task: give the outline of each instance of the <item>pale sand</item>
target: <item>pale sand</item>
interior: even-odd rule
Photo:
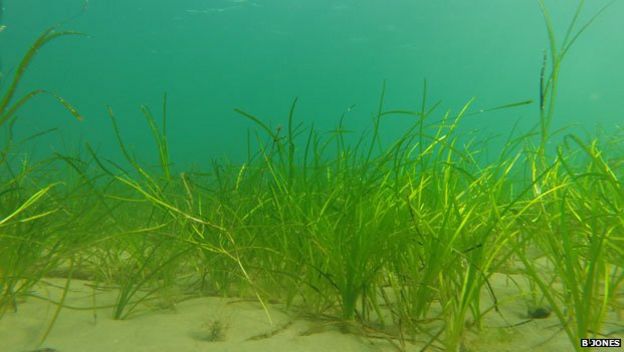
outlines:
[[[290,315],[278,305],[271,305],[269,309],[272,325],[260,304],[256,302],[225,298],[204,297],[190,299],[177,304],[171,309],[148,309],[144,307],[125,321],[111,320],[111,309],[87,310],[63,309],[49,337],[40,347],[52,348],[60,352],[150,352],[173,351],[177,352],[294,351],[312,352],[317,351],[398,351],[399,341],[389,342],[378,334],[365,336],[355,333],[343,333],[336,324],[308,320]],[[479,335],[469,331],[467,338],[467,351],[572,351],[571,346],[555,317],[536,320],[511,328],[504,327],[526,320],[526,304],[518,297],[518,290],[501,275],[494,275],[493,282],[501,307],[501,315],[493,312],[486,315],[483,329]],[[55,311],[55,306],[43,300],[31,298],[19,304],[17,313],[9,312],[0,321],[0,352],[21,352],[35,350]],[[92,307],[93,291],[88,282],[75,280],[71,286],[71,292],[66,301],[69,306]],[[58,299],[60,290],[49,285],[38,289],[38,295]],[[114,298],[114,291],[98,292],[96,299],[97,305],[109,304]],[[406,351],[420,351],[428,336],[421,336],[412,343],[406,343]],[[65,281],[58,279],[50,279],[46,282],[61,287]],[[438,343],[426,351],[441,351]],[[490,299],[484,293],[484,302]]]

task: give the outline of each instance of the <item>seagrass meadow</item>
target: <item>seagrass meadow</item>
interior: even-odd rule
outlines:
[[[228,106],[231,116],[246,127],[237,140],[237,151],[203,165],[198,159],[210,152],[191,142],[182,149],[197,148],[176,162],[173,151],[186,141],[171,134],[181,116],[175,115],[175,90],[160,95],[157,103],[136,107],[142,124],[130,127],[113,104],[101,109],[109,139],[102,149],[84,136],[76,148],[44,147],[67,136],[55,131],[92,123],[81,102],[54,89],[34,87],[30,78],[52,69],[45,56],[63,42],[70,57],[71,46],[90,39],[89,33],[65,30],[74,18],[42,32],[13,63],[4,61],[0,99],[0,352],[163,351],[582,351],[581,339],[595,338],[615,344],[624,337],[624,132],[617,123],[602,122],[602,129],[589,133],[558,120],[564,107],[557,94],[566,87],[564,62],[578,53],[572,50],[616,6],[612,2],[588,10],[584,1],[576,2],[564,23],[549,2],[537,1],[532,8],[540,17],[546,50],[535,53],[540,65],[531,75],[534,88],[525,99],[506,98],[503,79],[494,82],[504,99],[487,106],[474,96],[448,106],[431,91],[432,81],[420,78],[413,106],[395,106],[392,95],[396,90],[391,79],[378,81],[370,112],[352,105],[338,114],[329,127],[306,118],[305,95],[267,111],[274,119],[239,106]],[[227,14],[263,6],[263,2],[224,1],[220,7],[186,9],[191,16]],[[464,127],[492,114],[506,119],[497,136]],[[58,128],[31,122],[58,117]],[[85,2],[75,18],[87,14],[92,3]],[[349,11],[350,1],[342,4],[336,11]],[[42,110],[39,100],[55,105]]]

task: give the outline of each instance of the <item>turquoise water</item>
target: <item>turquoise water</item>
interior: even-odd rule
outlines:
[[[119,154],[105,106],[110,105],[117,114],[124,137],[136,153],[149,160],[155,157],[152,139],[139,108],[142,103],[159,112],[163,93],[169,93],[169,136],[172,158],[179,165],[206,164],[213,158],[244,159],[247,131],[255,126],[232,111],[239,107],[262,118],[274,127],[284,123],[292,98],[299,97],[297,120],[327,130],[334,128],[341,114],[347,111],[345,123],[355,130],[368,126],[377,104],[383,80],[387,80],[387,108],[419,109],[424,78],[428,80],[430,104],[442,99],[440,114],[447,108],[456,110],[473,96],[475,110],[530,99],[537,101],[542,53],[548,46],[546,31],[537,1],[515,0],[389,0],[385,1],[365,0],[185,0],[175,1],[149,0],[4,0],[3,24],[7,27],[0,35],[0,47],[4,73],[11,73],[23,53],[43,29],[62,23],[61,28],[82,31],[88,36],[62,39],[44,48],[33,64],[20,91],[41,87],[62,95],[79,109],[86,119],[79,124],[50,99],[42,98],[22,111],[17,127],[18,135],[25,136],[50,127],[58,127],[59,131],[37,141],[30,147],[46,156],[50,149],[74,153],[88,140],[98,151],[116,160]],[[560,97],[553,127],[577,124],[593,132],[597,123],[610,131],[621,121],[624,91],[624,34],[621,23],[624,18],[624,2],[616,1],[582,36],[567,57],[562,70]],[[463,128],[488,135],[507,132],[517,120],[526,130],[538,122],[537,103],[517,109],[470,116],[464,121]],[[545,1],[555,22],[558,39],[562,39],[577,1]],[[388,120],[381,132],[391,134],[406,126],[398,116]],[[588,1],[581,24],[608,2]]]

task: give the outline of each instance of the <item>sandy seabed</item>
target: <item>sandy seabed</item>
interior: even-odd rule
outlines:
[[[63,308],[47,339],[39,344],[56,310],[56,306],[44,300],[32,298],[18,304],[18,312],[8,312],[0,321],[0,352],[24,352],[28,351],[55,352],[209,352],[323,351],[421,351],[430,337],[424,336],[411,339],[401,347],[401,343],[383,334],[370,331],[347,332],[335,322],[306,319],[288,312],[279,304],[268,305],[268,314],[258,302],[230,298],[206,297],[188,299],[168,309],[143,307],[126,320],[112,320],[111,308],[92,310],[95,289],[89,281],[73,280],[65,305],[73,307],[88,307],[81,310]],[[466,337],[466,352],[489,351],[549,351],[573,351],[569,341],[554,315],[544,319],[527,320],[526,305],[522,299],[504,299],[500,300],[500,313],[490,313],[485,316],[484,327],[478,335],[469,330]],[[47,279],[45,285],[40,285],[35,293],[40,296],[58,300],[64,283],[63,279]],[[97,293],[96,304],[100,306],[114,301],[114,289]],[[493,277],[493,284],[499,291],[513,293],[503,275]],[[424,351],[443,351],[441,344],[437,342],[427,347]],[[610,348],[610,352],[624,349]],[[624,337],[621,333],[613,337]]]

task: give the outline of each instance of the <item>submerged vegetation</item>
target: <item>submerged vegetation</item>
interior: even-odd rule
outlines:
[[[128,152],[112,108],[108,112],[126,164],[110,161],[87,145],[85,155],[56,155],[37,163],[12,159],[11,130],[17,110],[43,90],[34,90],[15,102],[15,90],[36,52],[49,41],[73,32],[46,31],[26,54],[0,102],[0,124],[6,131],[0,162],[0,317],[18,309],[22,299],[46,299],[58,307],[42,340],[48,336],[61,309],[109,309],[113,319],[126,319],[156,303],[162,308],[173,307],[177,301],[201,295],[224,295],[255,298],[267,311],[268,300],[282,303],[292,310],[381,331],[402,350],[411,344],[451,351],[469,350],[468,332],[480,330],[487,315],[502,314],[499,308],[510,300],[522,300],[529,320],[555,315],[576,350],[580,337],[605,336],[624,328],[619,320],[624,308],[624,192],[618,145],[603,139],[584,140],[568,134],[551,154],[545,147],[554,110],[559,64],[585,26],[574,30],[582,2],[559,49],[547,10],[543,7],[549,35],[551,70],[543,69],[540,82],[540,121],[536,130],[509,136],[497,159],[485,162],[478,157],[482,150],[464,138],[459,128],[462,118],[474,112],[472,99],[455,113],[428,102],[425,82],[421,106],[415,111],[387,109],[384,86],[371,130],[353,142],[347,140],[342,118],[331,135],[296,123],[296,99],[286,119],[285,130],[274,130],[260,118],[239,109],[237,113],[257,124],[256,147],[244,164],[215,164],[211,172],[177,172],[171,166],[166,132],[167,98],[163,97],[162,122],[146,107],[141,108],[157,146],[160,170],[149,169]],[[71,280],[91,280],[95,290],[115,290],[116,300],[102,304],[94,299],[92,307],[68,307],[63,304]],[[414,124],[389,144],[380,139],[382,128],[395,116],[412,117]],[[57,300],[39,295],[32,289],[47,277],[66,277],[63,295]],[[502,276],[517,290],[516,296],[501,296],[492,281]],[[213,325],[205,340],[217,341],[223,335],[222,325]],[[65,100],[52,94],[77,119],[81,115]],[[507,108],[530,104],[524,102],[503,107]]]

